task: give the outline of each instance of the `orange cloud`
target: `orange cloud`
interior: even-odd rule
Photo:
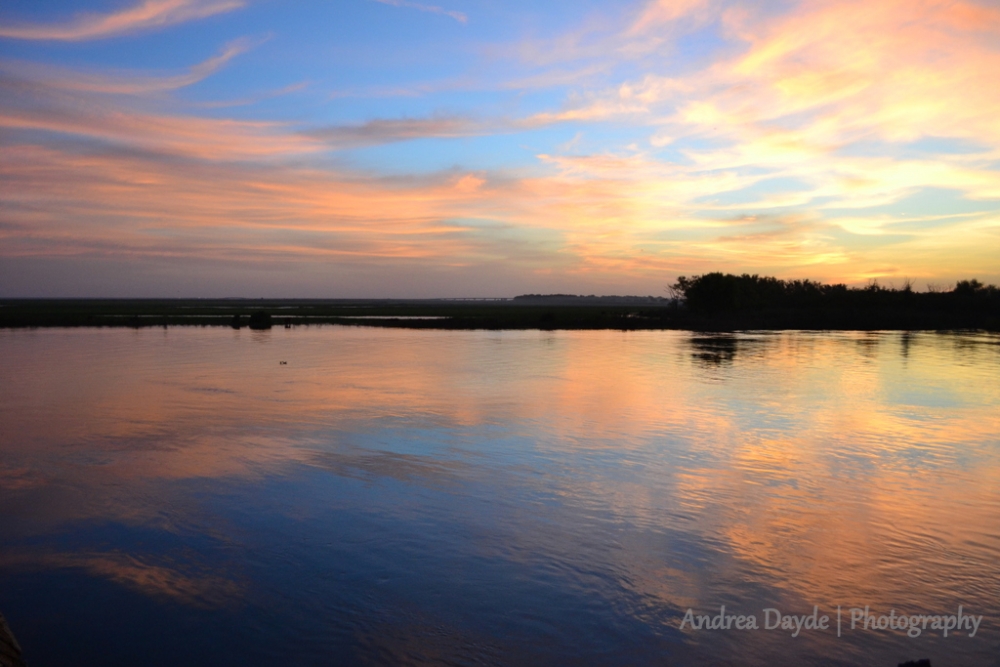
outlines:
[[[308,258],[427,259],[443,263],[472,261],[486,250],[462,218],[482,216],[479,200],[485,181],[472,174],[439,177],[414,184],[401,184],[305,168],[197,164],[110,152],[73,154],[35,146],[19,146],[6,149],[0,168],[5,180],[3,198],[19,211],[6,218],[12,226],[0,231],[9,241],[4,255],[125,252],[165,256],[232,258]],[[76,219],[81,225],[65,227],[65,219]]]
[[[760,242],[773,234],[746,236],[701,237],[690,247],[704,247],[706,260],[745,266],[785,266],[794,255],[796,266],[856,265],[879,251],[845,247],[837,229],[842,215],[824,213],[831,209],[867,209],[896,203],[916,193],[936,188],[955,191],[969,200],[1000,201],[1000,176],[995,168],[1000,137],[1000,90],[992,82],[1000,66],[1000,23],[997,9],[970,2],[910,2],[882,1],[800,3],[777,15],[768,8],[719,7],[716,13],[723,36],[744,48],[722,50],[713,64],[688,74],[665,76],[655,70],[602,91],[579,92],[565,109],[533,115],[535,123],[592,122],[643,124],[655,128],[648,141],[653,149],[674,148],[682,160],[609,156],[542,156],[560,169],[562,178],[580,182],[580,192],[595,195],[608,181],[616,181],[622,200],[628,199],[630,211],[617,217],[619,226],[642,227],[642,220],[654,220],[661,230],[677,229],[674,220],[692,219],[691,229],[707,230],[716,225],[710,218],[724,211],[789,215],[824,223],[796,241],[786,237],[779,247]],[[894,254],[930,257],[932,240],[949,226],[949,245],[983,243],[996,250],[997,213],[985,210],[972,218],[955,217],[925,230],[910,229],[909,240],[897,242]],[[616,53],[639,53],[652,34],[672,39],[677,19],[703,16],[707,3],[653,3],[621,37]],[[903,220],[876,213],[863,218],[866,233],[897,234]],[[923,140],[962,140],[960,148],[935,147],[931,153],[905,149],[911,143]],[[583,205],[576,220],[600,218],[586,215]],[[860,214],[844,230],[857,230]],[[904,217],[917,223],[919,212]],[[579,196],[592,207],[594,197]]]
[[[729,11],[722,15],[728,37],[744,42],[747,48],[737,56],[726,56],[704,70],[676,78],[651,73],[608,90],[581,95],[579,103],[560,112],[540,114],[540,121],[609,120],[624,116],[660,127],[651,142],[659,147],[690,136],[709,138],[723,145],[718,150],[736,151],[728,156],[709,149],[689,152],[694,158],[716,159],[727,166],[774,166],[776,162],[796,166],[821,160],[836,167],[839,150],[859,142],[885,141],[895,145],[924,138],[948,137],[972,141],[988,152],[1000,143],[1000,125],[996,111],[1000,106],[1000,92],[991,82],[1000,64],[1000,24],[995,17],[997,10],[968,3],[874,1],[804,3],[782,16]],[[652,4],[649,13],[667,12],[671,16],[677,6]],[[975,25],[966,16],[977,16]]]

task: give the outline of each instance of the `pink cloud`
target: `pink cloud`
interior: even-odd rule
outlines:
[[[127,72],[106,73],[65,69],[20,61],[0,62],[0,68],[15,76],[39,82],[48,87],[61,90],[116,95],[139,95],[172,91],[198,83],[221,69],[233,59],[252,48],[253,42],[247,39],[239,39],[228,44],[216,55],[193,66],[186,73],[169,75],[138,75]]]
[[[461,23],[467,23],[468,19],[467,15],[461,12],[452,10],[448,10],[436,5],[428,5],[407,0],[374,0],[379,3],[397,7],[403,7],[415,9],[419,11],[438,14],[449,17]]]
[[[244,4],[243,0],[147,0],[141,3],[119,11],[107,14],[83,14],[70,21],[59,24],[28,24],[0,26],[0,37],[29,40],[78,41],[100,39],[178,24],[241,8]]]

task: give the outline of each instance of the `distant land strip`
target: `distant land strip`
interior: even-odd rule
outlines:
[[[948,291],[916,292],[908,284],[900,289],[883,287],[874,282],[860,289],[801,280],[788,281],[759,276],[712,273],[690,278],[682,277],[668,288],[670,296],[630,296],[524,295],[508,299],[10,299],[0,299],[0,328],[83,327],[222,326],[257,329],[328,324],[444,330],[479,329],[611,329],[630,330],[675,329],[709,331],[761,330],[1000,330],[1000,288],[973,280],[961,281]]]

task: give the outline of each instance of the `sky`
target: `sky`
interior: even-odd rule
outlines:
[[[649,0],[635,2],[482,0],[3,0],[0,4],[0,297],[500,297],[528,293],[665,295],[677,276],[720,271],[839,282],[946,289],[961,278],[1000,284],[1000,3],[996,0]]]

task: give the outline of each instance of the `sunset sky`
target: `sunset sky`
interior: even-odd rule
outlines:
[[[993,0],[728,1],[312,0],[9,0],[0,4],[0,296],[487,297],[536,292],[662,295],[676,277],[718,270],[842,282],[947,287],[962,277],[1000,284],[1000,4]]]

